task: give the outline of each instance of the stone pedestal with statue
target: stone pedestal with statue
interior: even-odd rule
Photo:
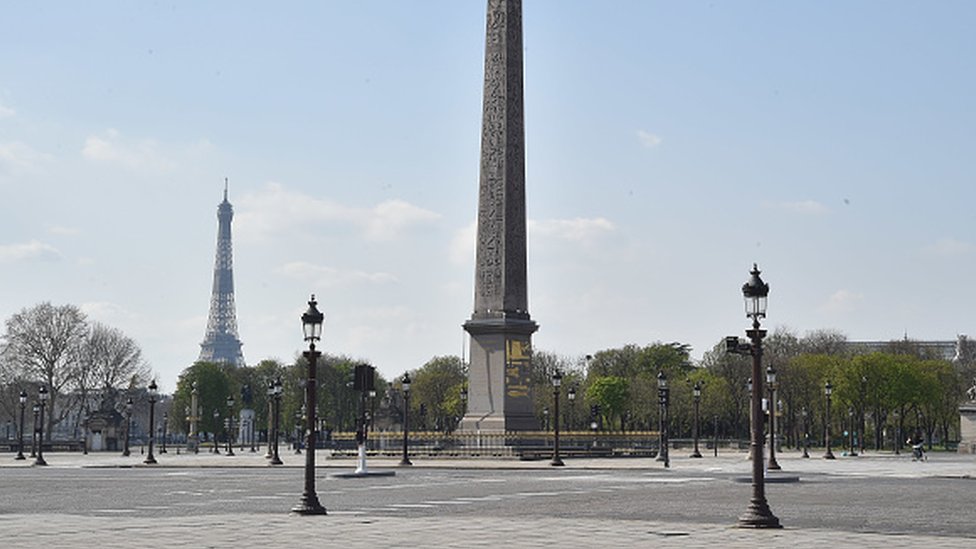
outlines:
[[[960,406],[960,440],[958,448],[958,453],[976,454],[976,379],[973,379],[973,385],[967,392],[970,401]]]

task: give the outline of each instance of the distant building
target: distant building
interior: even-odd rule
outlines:
[[[201,345],[200,361],[229,363],[239,367],[244,365],[242,346],[237,329],[235,298],[234,294],[231,227],[233,209],[228,199],[227,183],[225,179],[224,200],[218,207],[218,219],[219,223],[211,302],[205,339]]]
[[[966,335],[958,335],[955,340],[944,340],[922,341],[908,339],[887,341],[849,341],[845,343],[847,350],[854,354],[864,354],[876,352],[890,352],[899,350],[905,347],[909,347],[921,356],[934,358],[957,362],[972,362],[976,355],[976,342],[970,341]]]

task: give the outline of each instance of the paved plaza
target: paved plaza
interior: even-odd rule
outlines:
[[[750,464],[743,453],[696,459],[676,457],[667,471],[660,462],[641,458],[566,460],[566,468],[551,468],[546,461],[415,458],[412,468],[398,468],[394,459],[370,459],[370,470],[397,470],[393,478],[337,479],[333,474],[354,469],[354,460],[318,455],[317,487],[328,516],[302,517],[287,513],[301,496],[303,456],[285,454],[283,467],[270,468],[261,453],[239,452],[237,456],[164,453],[156,466],[145,466],[138,451],[128,459],[114,454],[46,454],[48,467],[34,467],[5,455],[0,460],[0,529],[8,547],[129,547],[141,544],[202,547],[280,546],[399,547],[480,547],[506,545],[513,547],[704,547],[786,547],[803,543],[854,544],[863,547],[976,547],[976,458],[933,452],[928,462],[913,462],[909,455],[874,454],[833,460],[803,459],[791,451],[780,457],[784,476],[799,476],[799,482],[767,484],[769,503],[786,528],[756,532],[733,527],[748,501]]]

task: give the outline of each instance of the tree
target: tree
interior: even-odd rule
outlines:
[[[458,356],[441,356],[433,358],[419,369],[411,373],[412,380],[410,405],[412,418],[417,418],[415,426],[448,432],[456,428],[457,421],[462,415],[463,404],[460,397],[460,391],[466,384],[467,368]]]
[[[5,363],[18,365],[23,368],[25,378],[40,381],[47,386],[49,394],[46,418],[46,436],[50,440],[54,426],[61,422],[71,410],[66,406],[58,407],[58,403],[78,377],[80,364],[79,354],[86,335],[86,318],[79,308],[73,305],[55,306],[46,302],[28,309],[24,309],[7,320],[2,352]]]
[[[151,374],[150,369],[143,359],[138,344],[120,330],[95,322],[90,322],[80,349],[79,356],[79,367],[75,381],[79,406],[87,415],[93,407],[93,398],[100,398],[102,408],[117,408],[121,403],[119,393],[130,387],[147,385]]]
[[[191,405],[193,383],[197,383],[198,399],[198,432],[208,431],[214,433],[222,432],[223,426],[223,419],[226,415],[226,397],[232,394],[231,378],[227,370],[233,367],[218,363],[199,361],[184,370],[179,377],[173,401],[173,409],[178,412],[183,411]],[[219,411],[219,416],[214,417],[213,412]]]
[[[608,424],[613,425],[615,418],[623,418],[623,413],[627,404],[629,384],[627,379],[619,376],[599,376],[591,380],[586,392],[586,397],[588,402],[599,405],[602,415],[608,420]]]

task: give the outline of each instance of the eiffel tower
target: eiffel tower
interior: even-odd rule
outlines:
[[[225,177],[224,200],[218,207],[218,218],[219,224],[211,303],[205,339],[201,345],[200,361],[229,363],[236,366],[244,366],[242,344],[238,336],[234,293],[231,230],[231,224],[233,216],[233,209],[228,199],[228,183]]]

